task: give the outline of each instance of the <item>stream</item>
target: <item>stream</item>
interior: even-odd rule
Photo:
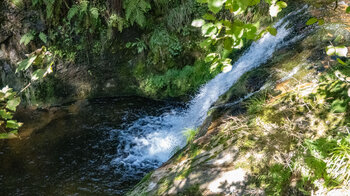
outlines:
[[[275,24],[279,34],[275,36],[267,34],[258,41],[253,43],[250,47],[232,67],[231,71],[220,74],[203,86],[192,100],[185,105],[177,103],[159,102],[141,98],[116,98],[88,100],[77,114],[69,114],[53,121],[43,128],[20,140],[0,141],[0,181],[1,193],[7,195],[121,195],[132,188],[146,173],[156,168],[169,159],[174,152],[186,144],[186,139],[183,133],[184,130],[197,128],[205,119],[208,111],[215,101],[224,93],[246,72],[266,62],[273,54],[277,50],[300,39],[303,35],[292,35],[293,28],[287,28],[289,18],[293,18],[305,9],[301,9],[288,15]]]

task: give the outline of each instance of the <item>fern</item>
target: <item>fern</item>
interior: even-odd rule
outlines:
[[[34,33],[35,32],[31,31],[25,34],[21,37],[20,44],[24,43],[22,44],[26,45],[31,41],[34,39]]]
[[[44,0],[44,2],[46,6],[46,12],[47,18],[51,19],[53,17],[54,9],[55,0]]]
[[[40,32],[39,36],[40,40],[42,40],[46,45],[47,41],[47,35],[45,33],[41,32]]]
[[[67,19],[70,21],[79,11],[79,9],[80,9],[78,5],[73,5],[69,10],[67,15]]]
[[[133,25],[135,23],[142,27],[146,24],[146,18],[145,14],[151,9],[151,7],[150,3],[144,0],[126,0],[123,5],[126,13],[125,15],[127,20]]]
[[[187,1],[176,7],[170,10],[168,15],[167,16],[167,25],[169,29],[173,31],[177,30],[178,31],[180,30],[185,26],[191,23],[192,18],[191,16],[194,10],[194,2],[190,0],[191,1]]]
[[[99,12],[98,8],[94,7],[92,7],[91,9],[90,7],[90,11],[91,17],[95,20],[97,20],[99,16]]]

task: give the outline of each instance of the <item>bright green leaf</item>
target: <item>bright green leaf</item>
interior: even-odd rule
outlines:
[[[5,109],[1,109],[0,112],[0,117],[7,120],[7,119],[11,119],[13,117],[11,113],[6,111]]]
[[[6,128],[15,129],[17,129],[21,127],[22,125],[22,123],[20,123],[15,120],[8,120],[6,126]]]
[[[217,13],[222,9],[224,4],[227,1],[225,0],[208,0],[208,6],[211,11],[216,14]]]
[[[331,105],[332,111],[336,113],[341,113],[346,112],[347,106],[347,102],[343,100],[339,99],[336,99]]]
[[[20,104],[20,98],[18,97],[11,99],[7,102],[6,108],[7,108],[12,111],[16,111],[17,106]]]
[[[205,59],[205,62],[211,62],[215,59],[219,57],[220,56],[216,53],[211,53],[207,55]]]
[[[337,60],[340,64],[344,65],[348,65],[346,63],[339,58],[337,58]]]
[[[287,3],[283,1],[279,1],[275,4],[281,8],[286,8],[287,7]]]
[[[318,23],[318,19],[313,17],[309,19],[306,23],[306,25],[311,25],[316,23],[317,21]]]
[[[215,21],[216,19],[217,18],[213,15],[208,13],[205,14],[201,17],[206,20]]]
[[[325,23],[324,19],[319,19],[318,22],[319,25],[324,25]]]
[[[271,35],[276,36],[277,34],[277,29],[273,27],[268,27],[267,30]]]
[[[350,7],[349,5],[346,9],[346,13],[350,13]]]

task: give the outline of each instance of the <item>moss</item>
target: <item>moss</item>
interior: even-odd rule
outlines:
[[[181,196],[201,196],[202,194],[200,190],[200,186],[199,184],[195,184],[190,186],[189,186],[185,188],[182,192],[177,195]]]
[[[192,172],[192,168],[190,167],[185,169],[184,169],[176,176],[174,180],[181,180],[187,178],[190,173]]]

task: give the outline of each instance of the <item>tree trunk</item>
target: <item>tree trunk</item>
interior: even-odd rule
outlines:
[[[119,15],[123,14],[122,13],[122,0],[109,0],[110,6],[111,11],[118,14]]]

